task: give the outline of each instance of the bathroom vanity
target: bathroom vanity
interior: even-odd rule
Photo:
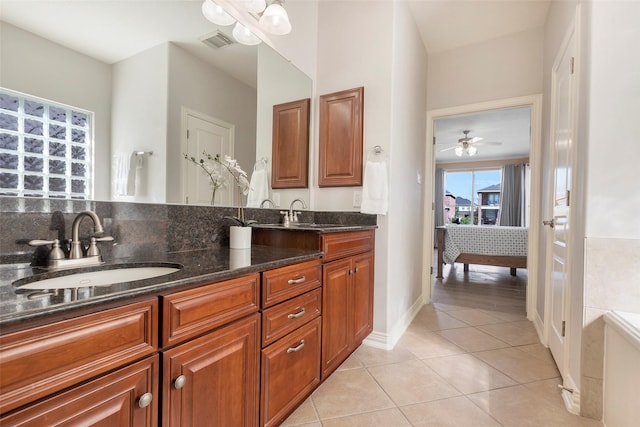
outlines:
[[[26,266],[18,272],[0,271],[2,299],[0,307],[0,422],[3,426],[56,424],[60,420],[86,425],[101,421],[111,425],[172,426],[222,425],[265,426],[279,425],[366,337],[372,328],[374,226],[323,226],[311,224],[286,229],[280,225],[256,227],[248,264],[231,267],[233,251],[225,248],[169,253],[157,261],[183,266],[179,271],[163,276],[70,293],[68,289],[47,295],[25,293],[11,288],[15,278],[29,279]],[[144,265],[149,259],[126,260]],[[15,308],[12,312],[10,298],[14,298]]]

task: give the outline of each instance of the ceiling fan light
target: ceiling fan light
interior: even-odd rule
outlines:
[[[267,7],[259,21],[260,26],[267,32],[277,35],[284,35],[289,33],[292,29],[287,12],[280,4],[278,0]]]
[[[243,2],[247,11],[258,14],[259,13],[263,11],[266,7],[266,1],[264,0],[244,0]]]
[[[463,148],[462,146],[459,146],[455,147],[455,154],[459,157],[461,157],[463,153]]]
[[[224,10],[221,6],[210,0],[205,0],[202,4],[202,12],[206,19],[215,24],[222,26],[227,26],[232,24],[237,21]]]
[[[471,145],[467,149],[469,156],[474,156],[477,152],[477,148]]]
[[[262,41],[255,35],[251,32],[251,30],[246,27],[239,22],[237,22],[232,32],[234,38],[240,43],[246,45],[258,45]]]

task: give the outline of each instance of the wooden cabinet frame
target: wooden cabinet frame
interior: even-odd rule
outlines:
[[[318,186],[323,187],[361,186],[363,175],[363,130],[364,104],[364,87],[352,89],[320,96],[319,117],[320,124],[319,131],[319,167]]]
[[[273,106],[272,164],[272,180],[271,184],[273,189],[298,188],[308,188],[309,134],[309,122],[310,100],[309,98]]]

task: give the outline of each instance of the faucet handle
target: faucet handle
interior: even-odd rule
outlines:
[[[49,240],[40,240],[36,239],[28,242],[29,245],[37,247],[52,244],[52,247],[48,257],[49,260],[55,260],[64,259],[65,257],[64,251],[61,249],[59,239]]]
[[[105,236],[101,237],[98,237],[92,238],[92,240],[95,239],[96,242],[105,242],[114,241],[114,237],[112,236]]]
[[[47,245],[56,243],[56,242],[60,243],[57,239],[53,240],[47,240],[36,239],[28,241],[28,245],[31,246],[35,247]]]

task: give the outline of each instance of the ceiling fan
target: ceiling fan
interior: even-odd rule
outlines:
[[[442,152],[451,150],[455,150],[455,154],[460,158],[465,153],[470,156],[474,156],[478,152],[476,146],[481,145],[501,145],[501,142],[479,142],[484,139],[481,137],[469,137],[470,130],[463,130],[464,137],[459,139],[458,140],[458,144],[455,146],[443,149],[438,152]]]

